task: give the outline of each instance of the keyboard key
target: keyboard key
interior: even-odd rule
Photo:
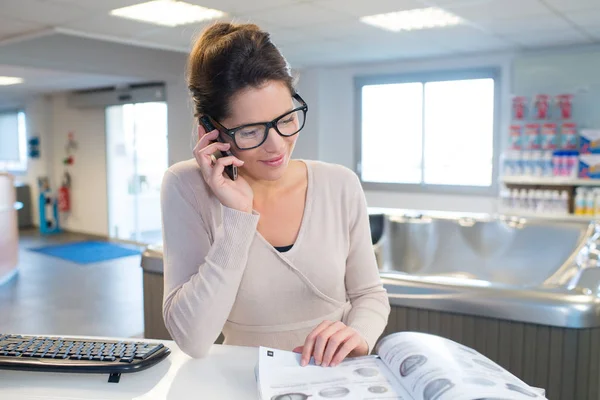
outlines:
[[[116,360],[117,359],[113,356],[106,356],[108,357],[105,357],[104,356],[103,361],[107,361],[111,362]]]
[[[124,357],[120,359],[120,362],[131,363],[133,360],[133,358],[129,357]]]
[[[80,360],[81,359],[81,355],[72,355],[68,358],[76,360]]]

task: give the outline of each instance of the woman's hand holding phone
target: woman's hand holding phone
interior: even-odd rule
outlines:
[[[225,167],[229,165],[242,166],[244,162],[233,156],[222,157],[217,159],[212,155],[218,151],[229,151],[230,144],[217,141],[219,132],[216,130],[206,133],[202,126],[199,126],[198,131],[200,139],[196,145],[193,152],[205,180],[215,195],[224,206],[244,212],[252,213],[253,197],[253,191],[245,179],[239,175],[235,181],[224,175]]]

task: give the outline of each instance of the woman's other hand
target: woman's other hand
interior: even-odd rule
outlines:
[[[368,345],[366,341],[357,331],[340,321],[322,321],[307,337],[303,346],[295,347],[294,352],[301,353],[301,365],[306,366],[310,360],[311,356],[314,357],[315,364],[325,367],[330,366],[335,367],[348,356],[355,357],[360,356],[364,356],[368,354]]]

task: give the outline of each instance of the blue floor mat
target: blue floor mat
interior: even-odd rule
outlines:
[[[57,245],[52,245],[28,249],[30,250],[76,263],[81,264],[89,264],[135,255],[141,254],[141,251],[135,247],[128,247],[107,242],[87,241],[79,242]]]

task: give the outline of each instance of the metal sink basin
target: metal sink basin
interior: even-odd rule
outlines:
[[[501,215],[404,213],[392,210],[384,212],[371,212],[374,248],[381,275],[392,305],[422,308],[555,326],[580,328],[600,325],[600,226],[593,222],[551,222],[547,220],[509,217]]]

